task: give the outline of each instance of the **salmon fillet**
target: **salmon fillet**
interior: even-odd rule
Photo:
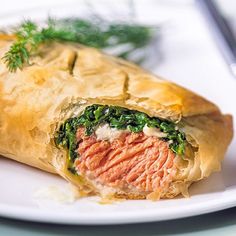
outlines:
[[[158,192],[162,193],[167,191],[175,173],[174,159],[176,155],[168,148],[168,143],[156,137],[147,136],[142,132],[137,133],[125,132],[112,142],[104,140],[98,140],[95,134],[86,137],[84,128],[79,128],[77,131],[78,151],[79,157],[75,162],[75,166],[78,173],[81,174],[90,180],[105,186],[114,188],[124,193],[131,192],[146,196],[148,194],[152,192]]]

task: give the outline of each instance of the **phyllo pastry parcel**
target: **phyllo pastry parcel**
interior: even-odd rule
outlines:
[[[51,42],[41,45],[40,52],[31,57],[29,65],[13,73],[9,72],[2,59],[0,66],[0,154],[11,159],[60,175],[77,187],[81,195],[99,195],[103,197],[116,197],[130,199],[149,199],[172,198],[180,194],[187,196],[189,185],[208,176],[213,172],[220,170],[221,163],[232,137],[232,117],[228,115],[223,115],[217,106],[198,95],[182,87],[153,75],[135,65],[119,59],[103,54],[95,49],[87,48],[77,44]],[[13,41],[5,39],[0,41],[0,58],[4,55]]]

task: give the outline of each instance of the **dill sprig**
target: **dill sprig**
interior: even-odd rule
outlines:
[[[67,18],[63,19],[49,19],[45,27],[40,27],[35,23],[31,21],[26,21],[17,28],[14,32],[17,38],[15,42],[11,46],[8,52],[2,57],[10,72],[14,72],[18,69],[22,69],[25,65],[29,64],[30,56],[37,52],[39,45],[47,41],[57,40],[62,41],[77,42],[92,47],[102,49],[114,47],[120,45],[129,45],[129,48],[125,49],[121,53],[116,55],[125,58],[136,49],[146,46],[150,41],[153,35],[153,28],[146,26],[136,25],[132,24],[99,22],[76,18]]]
[[[9,71],[14,72],[18,69],[16,68],[22,69],[22,68],[24,64],[29,62],[29,59],[31,51],[37,47],[36,44],[36,38],[34,38],[35,33],[37,30],[37,26],[33,23],[29,21],[28,21],[21,25],[21,26],[17,32],[16,31],[17,40],[16,42],[12,44],[8,52],[7,51],[3,58],[9,70]]]

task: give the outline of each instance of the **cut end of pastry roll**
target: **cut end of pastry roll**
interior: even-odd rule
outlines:
[[[151,118],[144,113],[117,107],[98,105],[89,105],[80,115],[68,119],[60,128],[57,134],[57,141],[59,139],[63,147],[70,153],[64,166],[64,171],[72,173],[70,180],[75,180],[77,176],[84,180],[84,185],[80,183],[78,185],[82,193],[95,194],[106,198],[110,197],[132,199],[146,199],[157,200],[161,198],[172,198],[180,194],[188,197],[188,187],[194,182],[208,176],[211,172],[219,170],[221,161],[224,155],[224,150],[221,154],[219,147],[214,148],[216,141],[215,135],[220,135],[221,139],[222,145],[227,145],[231,137],[225,140],[222,139],[226,129],[232,129],[232,123],[231,116],[223,116],[218,113],[196,117],[184,118],[176,124],[169,121],[158,118]],[[133,125],[140,126],[139,120],[133,119],[132,116],[142,117],[141,123],[145,122],[139,130],[132,130]],[[65,143],[65,137],[75,141]],[[125,125],[121,128],[120,124],[116,127],[118,120]],[[95,117],[100,111],[101,121]],[[121,116],[119,113],[116,109],[122,109]],[[124,116],[129,116],[126,121]],[[111,108],[116,111],[110,112]],[[95,106],[96,110],[91,109]]]
[[[188,188],[191,184],[208,176],[213,172],[220,170],[220,166],[233,135],[232,119],[231,115],[223,115],[217,106],[198,95],[182,87],[153,75],[133,64],[104,54],[94,49],[75,44],[66,44],[54,42],[42,45],[40,53],[32,57],[30,65],[15,73],[9,73],[2,59],[0,63],[0,104],[2,111],[0,115],[0,154],[20,162],[48,171],[58,174],[76,186],[81,196],[94,195],[99,195],[103,197],[115,197],[130,199],[148,199],[157,200],[161,198],[172,198],[180,194],[188,197]],[[3,38],[0,42],[0,57],[2,57],[12,43],[11,39]]]

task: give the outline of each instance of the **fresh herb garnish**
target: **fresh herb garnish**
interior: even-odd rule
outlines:
[[[129,47],[121,52],[122,53],[115,55],[125,58],[136,49],[143,47],[149,43],[153,35],[153,28],[145,26],[120,23],[111,23],[86,20],[78,18],[66,18],[64,19],[49,19],[46,26],[41,28],[35,23],[31,21],[27,21],[21,25],[13,32],[17,38],[3,58],[10,72],[14,72],[18,69],[22,69],[24,65],[29,64],[30,56],[37,52],[39,45],[47,41],[58,40],[60,41],[77,42],[92,47],[103,49],[113,47],[119,45],[124,45],[128,43]]]
[[[171,141],[169,146],[171,150],[175,153],[179,155],[184,155],[185,145],[186,142],[184,133],[176,129],[176,126],[173,122],[149,116],[145,113],[116,106],[101,105],[93,104],[95,105],[88,106],[80,116],[68,119],[61,125],[58,132],[56,133],[55,142],[57,146],[61,146],[69,150],[69,156],[70,160],[75,160],[77,157],[76,148],[77,150],[76,136],[76,132],[79,126],[85,127],[86,131],[86,135],[90,135],[94,132],[98,125],[107,123],[111,128],[115,128],[120,130],[124,130],[128,129],[132,132],[141,132],[144,126],[159,128],[161,132],[168,134],[164,139],[166,141]]]

